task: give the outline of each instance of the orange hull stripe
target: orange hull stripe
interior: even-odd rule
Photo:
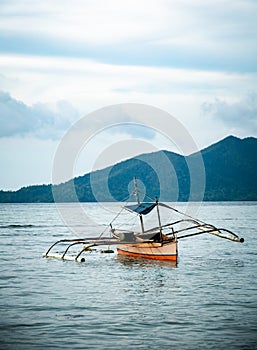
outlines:
[[[151,259],[156,260],[177,261],[177,255],[154,255],[138,253],[136,253],[120,250],[122,249],[117,249],[118,254],[120,255],[124,255],[132,257],[138,257],[147,259]]]

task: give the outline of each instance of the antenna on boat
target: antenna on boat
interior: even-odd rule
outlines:
[[[136,175],[134,178],[134,183],[135,193],[138,205],[139,203],[140,205],[140,200],[138,191],[137,182]],[[142,232],[144,232],[144,226],[142,214],[139,214],[140,221],[141,227]]]

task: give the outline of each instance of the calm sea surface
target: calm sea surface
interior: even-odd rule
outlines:
[[[61,214],[68,217],[66,224],[54,204],[0,204],[0,285],[1,289],[0,310],[0,349],[149,349],[257,349],[257,203],[239,203],[206,203],[198,210],[197,217],[220,227],[225,227],[234,231],[245,238],[245,243],[241,244],[222,239],[209,235],[201,235],[179,241],[179,260],[177,268],[169,264],[134,260],[118,259],[116,254],[89,253],[85,263],[66,262],[42,257],[47,248],[58,239],[67,238],[94,236],[104,231],[106,226],[120,209],[120,204],[83,204],[78,210],[79,204],[62,204],[61,208],[66,214]],[[183,209],[183,203],[177,207]]]

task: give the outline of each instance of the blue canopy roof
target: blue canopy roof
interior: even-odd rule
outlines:
[[[156,205],[156,203],[150,202],[144,202],[139,204],[133,205],[131,205],[125,206],[125,208],[131,211],[136,212],[136,213],[145,215],[149,213]]]

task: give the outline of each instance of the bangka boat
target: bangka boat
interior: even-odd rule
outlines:
[[[213,225],[194,218],[165,203],[159,202],[158,198],[153,199],[145,195],[151,201],[144,202],[140,202],[139,191],[136,178],[134,178],[134,193],[137,203],[135,204],[127,204],[121,208],[139,217],[140,224],[140,228],[139,232],[134,230],[120,229],[113,227],[114,219],[109,225],[109,229],[110,237],[103,237],[104,230],[98,237],[85,238],[63,239],[58,241],[51,245],[47,251],[43,256],[47,258],[58,258],[56,259],[84,262],[87,255],[101,247],[100,253],[115,253],[111,246],[116,246],[117,254],[126,257],[177,262],[178,258],[178,240],[202,234],[210,234],[233,241],[243,243],[245,240],[226,228],[218,228]],[[178,214],[181,218],[170,223],[162,224],[160,214],[161,206]],[[156,210],[158,226],[145,230],[143,216],[147,215],[154,210]],[[72,255],[70,254],[71,248],[76,246],[80,246],[79,251]],[[53,253],[53,248],[61,245],[63,249],[61,253],[57,252]]]

